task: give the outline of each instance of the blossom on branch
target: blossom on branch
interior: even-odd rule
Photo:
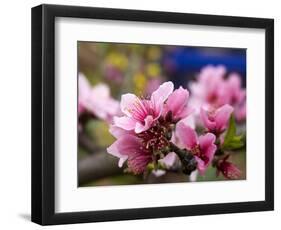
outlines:
[[[108,122],[112,120],[113,116],[117,115],[119,112],[119,102],[113,99],[110,95],[110,90],[108,86],[104,84],[99,84],[93,87],[90,84],[84,75],[80,73],[79,76],[79,81],[78,86],[79,84],[78,107],[78,114],[80,115],[84,113],[84,112],[88,112],[97,117]]]
[[[215,142],[216,138],[214,134],[210,133],[205,134],[198,137],[196,132],[195,131],[195,130],[188,126],[183,123],[180,123],[177,128],[176,131],[176,135],[177,135],[179,139],[186,148],[189,151],[194,155],[197,162],[197,167],[200,174],[203,175],[205,172],[207,168],[212,161],[217,148],[215,144]]]

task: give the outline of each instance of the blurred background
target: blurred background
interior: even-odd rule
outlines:
[[[219,48],[197,47],[170,46],[135,44],[127,44],[84,42],[79,41],[78,44],[78,72],[83,74],[89,82],[90,86],[94,87],[102,83],[106,85],[110,90],[110,96],[118,102],[122,94],[130,92],[142,97],[149,95],[162,83],[168,80],[172,81],[177,89],[180,85],[188,89],[188,83],[195,80],[201,69],[207,65],[224,65],[229,73],[234,72],[238,73],[241,77],[243,87],[246,87],[246,49]],[[124,173],[122,168],[118,168],[118,159],[110,155],[106,152],[106,148],[112,144],[115,139],[108,131],[108,121],[85,113],[79,114],[78,140],[78,171],[78,186],[116,185],[129,184],[157,183],[172,182],[184,182],[188,181],[187,175],[176,173],[167,173],[161,177],[157,177],[152,174],[144,178],[140,176]],[[240,179],[245,179],[246,175],[246,157],[245,150],[232,155],[232,160],[240,169],[243,172]],[[225,180],[222,176],[216,177],[216,170],[210,166],[209,169],[204,177],[198,176],[197,181]]]

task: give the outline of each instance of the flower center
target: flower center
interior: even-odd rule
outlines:
[[[139,138],[141,138],[144,148],[154,153],[156,152],[160,152],[169,146],[169,141],[171,138],[171,127],[170,129],[169,125],[161,124],[158,122],[157,121],[156,125],[145,131],[141,133],[137,134]]]
[[[207,96],[207,101],[211,104],[215,104],[217,102],[218,98],[216,94],[214,93],[212,93]]]
[[[201,150],[199,145],[196,145],[191,151],[193,155],[197,156],[198,157],[202,160],[203,160],[205,164],[207,161],[208,163],[209,159],[206,155],[205,156]]]

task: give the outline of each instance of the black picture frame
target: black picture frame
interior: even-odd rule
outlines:
[[[274,210],[274,204],[274,20],[270,19],[192,14],[118,9],[85,7],[54,5],[41,5],[32,8],[32,205],[31,210],[33,222],[43,225],[62,224],[107,221],[185,216],[245,212]],[[265,103],[265,135],[265,201],[259,201],[196,205],[165,207],[130,209],[61,213],[55,213],[55,78],[55,50],[54,43],[55,31],[55,17],[87,18],[92,19],[118,20],[146,22],[202,25],[265,29],[265,77],[265,90],[266,94]]]

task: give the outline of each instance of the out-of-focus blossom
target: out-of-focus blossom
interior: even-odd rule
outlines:
[[[190,89],[192,94],[192,97],[190,102],[192,106],[197,107],[197,108],[202,106],[207,109],[210,110],[216,109],[226,104],[233,106],[234,110],[234,114],[237,120],[242,121],[246,116],[246,91],[242,88],[241,79],[239,75],[235,73],[231,73],[225,80],[224,76],[226,75],[226,69],[222,66],[207,66],[201,70],[196,82],[192,82],[190,85]],[[200,112],[197,110],[197,114]]]
[[[240,76],[238,74],[234,73],[233,73],[231,74],[230,74],[226,81],[227,87],[226,85],[228,96],[229,94],[229,99],[230,103],[235,105],[244,101],[246,96],[246,90],[244,89],[242,89],[241,80]]]
[[[204,135],[198,137],[194,129],[191,128],[183,123],[179,123],[176,130],[176,134],[179,139],[185,147],[188,150],[193,154],[197,162],[197,169],[202,176],[205,172],[207,168],[212,161],[217,148],[215,144],[215,142],[216,138],[214,134],[210,133],[208,133]]]
[[[222,66],[215,67],[213,66],[207,66],[201,70],[196,82],[192,82],[190,85],[190,89],[193,97],[194,103],[197,107],[201,105],[208,106],[217,107],[226,103],[227,103],[227,99],[222,96],[225,94],[224,85],[224,78],[223,78],[226,72],[226,69]]]
[[[79,93],[78,102],[78,111],[79,115],[85,111],[92,113],[95,116],[101,119],[105,120],[109,122],[111,121],[113,116],[117,115],[119,112],[119,103],[110,96],[110,90],[108,86],[104,84],[99,84],[93,87],[92,88],[90,84],[84,75],[80,73],[79,76],[79,80],[78,84],[79,90],[78,95]]]
[[[228,161],[229,155],[228,155],[222,159],[218,161],[217,166],[217,177],[220,173],[224,174],[222,175],[228,179],[237,179],[241,176],[241,172],[238,167],[234,164]]]
[[[166,113],[171,112],[174,120],[179,120],[184,118],[188,116],[193,110],[186,104],[188,104],[189,92],[181,87],[180,87],[174,91],[168,98],[166,103],[165,104],[164,109],[164,113]]]
[[[245,120],[246,116],[246,101],[240,105],[237,106],[235,110],[235,116],[237,120],[237,121],[241,122],[241,121]]]
[[[114,66],[110,64],[107,64],[105,67],[104,71],[104,75],[107,80],[112,81],[115,83],[119,83],[118,84],[122,83],[123,79],[124,79],[124,75],[119,69]]]
[[[121,110],[125,116],[121,117],[114,117],[114,124],[119,127],[126,130],[133,130],[137,133],[140,133],[149,129],[161,115],[163,109],[164,103],[172,92],[174,87],[172,82],[164,82],[158,89],[152,93],[150,100],[145,99],[141,99],[133,94],[128,94],[122,95],[121,102]]]
[[[227,89],[229,92],[230,97],[229,101],[234,107],[234,114],[237,121],[241,121],[245,120],[246,116],[246,90],[244,89],[242,89],[241,82],[241,78],[236,74],[231,74],[228,79],[227,82]]]
[[[227,104],[224,105],[215,110],[206,110],[201,107],[200,116],[201,114],[201,119],[205,127],[208,131],[213,133],[217,135],[221,134],[226,128],[228,124],[229,119],[233,111],[233,107]]]

